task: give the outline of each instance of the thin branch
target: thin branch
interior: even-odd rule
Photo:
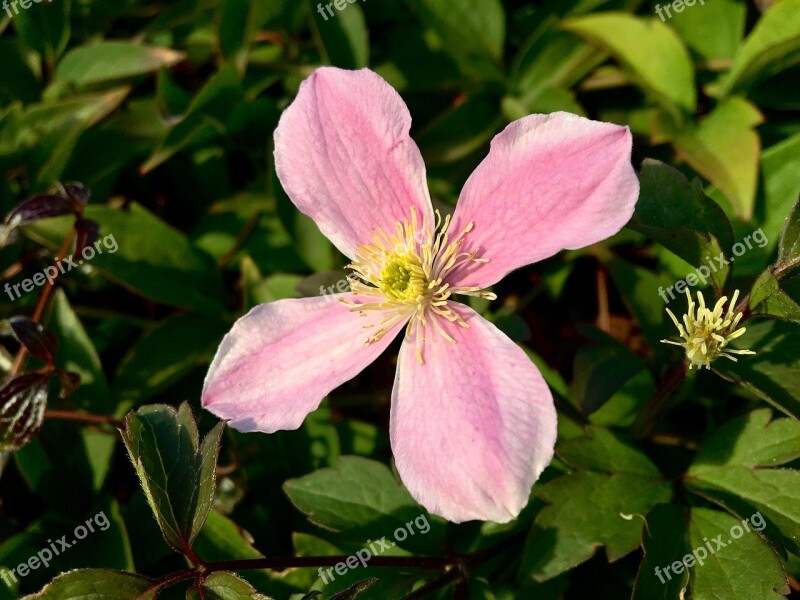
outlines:
[[[33,322],[39,323],[46,309],[48,301],[54,289],[54,282],[48,279],[37,301],[32,318]],[[16,375],[22,370],[27,354],[27,350],[23,345],[18,352],[11,371],[10,378]],[[56,262],[60,261],[68,254],[75,236],[75,231],[73,228],[65,239],[56,257]]]
[[[117,419],[113,417],[72,411],[58,410],[46,410],[44,417],[46,419],[67,420],[81,422],[89,424],[108,424],[120,429],[125,428],[125,421],[122,419]]]

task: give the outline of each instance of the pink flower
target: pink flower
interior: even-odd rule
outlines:
[[[283,300],[258,306],[239,320],[223,340],[206,378],[202,405],[240,430],[268,432],[297,428],[329,392],[366,368],[405,327],[393,390],[390,435],[398,473],[414,498],[431,512],[454,522],[476,519],[507,523],[526,506],[532,486],[553,457],[557,424],[552,395],[537,368],[514,342],[453,295],[495,297],[484,290],[513,270],[567,249],[584,247],[613,235],[631,218],[640,187],[630,161],[632,140],[628,129],[564,113],[528,116],[513,123],[493,139],[489,154],[466,182],[453,217],[443,219],[432,210],[422,156],[409,135],[411,116],[399,95],[380,76],[366,69],[354,72],[327,67],[319,69],[302,84],[295,101],[284,113],[275,134],[276,173],[290,198],[350,260],[357,281],[333,303],[322,297]]]

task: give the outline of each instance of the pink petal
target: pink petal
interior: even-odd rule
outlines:
[[[355,246],[372,241],[371,232],[381,226],[386,232],[394,232],[396,222],[410,217],[412,205],[416,208],[418,218],[433,223],[424,163],[418,148],[409,136],[411,117],[405,104],[396,91],[378,75],[370,70],[348,71],[330,67],[321,67],[302,83],[296,98],[283,114],[275,133],[275,157],[277,174],[286,192],[298,208],[316,222],[322,232],[347,256],[353,257]]]
[[[473,285],[483,287],[496,283],[512,270],[549,257],[563,249],[577,249],[610,237],[621,229],[631,218],[639,193],[639,183],[631,163],[632,138],[627,128],[561,112],[548,115],[532,115],[513,122],[493,139],[489,153],[466,182],[455,211],[450,231],[459,232],[471,221],[476,227],[467,236],[464,251],[479,249],[477,256],[489,258],[491,262],[461,267],[447,279],[454,285]]]
[[[471,327],[467,329],[442,319],[441,325],[457,343],[447,342],[429,322],[425,329],[423,355],[425,363],[420,366],[415,347],[416,329],[406,339],[401,348],[392,399],[391,442],[399,474],[412,496],[428,510],[451,521],[485,520],[503,523],[515,518],[527,503],[532,485],[552,459],[556,437],[556,416],[551,393],[538,370],[521,349],[493,325],[466,306],[453,302],[449,304]]]
[[[340,298],[360,299],[347,293],[318,297],[282,300],[257,306],[237,321],[223,340],[207,374],[202,395],[202,405],[220,418],[230,420],[230,426],[245,432],[258,431],[269,433],[279,430],[298,428],[309,413],[315,410],[329,392],[356,375],[377,358],[402,328],[404,323],[396,324],[380,341],[365,344],[370,332],[364,326],[379,322],[385,316],[377,312],[363,318],[339,302]]]

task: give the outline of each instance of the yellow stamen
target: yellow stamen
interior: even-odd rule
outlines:
[[[690,370],[693,367],[710,369],[710,363],[720,356],[737,362],[735,355],[754,355],[753,351],[728,348],[728,344],[745,333],[745,328],[736,329],[742,316],[741,312],[734,314],[734,308],[740,292],[736,290],[727,306],[727,312],[722,313],[728,297],[721,297],[712,309],[707,308],[702,293],[698,292],[698,305],[694,303],[687,288],[688,309],[681,324],[672,312],[668,308],[666,311],[678,329],[682,341],[660,340],[664,343],[684,347]],[[694,309],[697,306],[697,315]]]
[[[389,331],[403,321],[408,321],[407,333],[416,333],[416,351],[418,359],[422,365],[423,328],[429,321],[442,337],[453,344],[457,342],[443,328],[439,321],[440,317],[466,328],[470,326],[449,306],[449,299],[453,294],[473,296],[494,300],[495,294],[483,291],[478,286],[453,286],[446,279],[458,268],[469,263],[487,263],[489,258],[476,258],[477,248],[469,252],[460,251],[466,237],[474,228],[472,221],[454,237],[449,230],[451,219],[449,215],[444,218],[436,211],[436,223],[419,222],[416,208],[412,205],[409,218],[397,223],[392,234],[380,229],[373,232],[371,242],[357,247],[353,262],[347,266],[354,271],[349,278],[352,293],[366,297],[371,301],[361,303],[342,301],[352,310],[365,314],[369,311],[381,311],[386,315],[378,324],[369,327],[376,330],[364,341],[369,344],[378,341]]]

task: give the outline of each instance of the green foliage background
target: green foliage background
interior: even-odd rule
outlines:
[[[560,410],[558,456],[537,485],[527,510],[511,525],[449,524],[428,515],[431,532],[410,537],[385,555],[411,558],[406,567],[355,569],[325,586],[315,568],[236,570],[247,582],[220,571],[205,581],[208,597],[338,598],[596,598],[764,600],[800,591],[800,275],[800,85],[800,1],[704,0],[660,20],[652,3],[616,0],[374,0],[346,3],[326,20],[311,0],[54,0],[0,15],[0,203],[4,215],[27,198],[46,193],[61,181],[81,181],[93,194],[84,214],[119,246],[60,278],[41,323],[59,339],[55,365],[80,376],[78,391],[64,399],[50,392],[48,410],[88,413],[126,421],[125,444],[113,426],[46,418],[41,432],[18,452],[4,451],[0,496],[0,566],[15,567],[102,510],[112,524],[10,587],[0,584],[0,599],[32,594],[69,569],[112,569],[140,576],[94,570],[61,577],[37,598],[154,598],[153,581],[188,567],[180,552],[206,561],[351,554],[424,513],[392,474],[387,431],[395,347],[364,373],[332,394],[298,431],[264,435],[214,429],[202,446],[187,405],[178,412],[164,406],[188,401],[205,433],[217,423],[198,406],[203,377],[217,345],[236,317],[257,303],[310,294],[342,277],[345,260],[283,194],[272,164],[272,131],[303,79],[321,64],[377,70],[408,102],[436,202],[452,207],[464,180],[485,154],[491,137],[520,116],[563,110],[630,126],[643,194],[631,225],[609,241],[523,269],[496,286],[498,301],[473,305],[525,348],[546,375]],[[687,375],[680,351],[658,341],[676,334],[658,292],[677,281],[758,229],[768,242],[748,250],[712,278],[706,296],[749,292],[747,332],[736,344],[758,353]],[[6,228],[0,258],[5,282],[17,282],[51,264],[75,220],[65,216]],[[758,511],[768,526],[733,542],[707,562],[663,584],[653,574]],[[449,571],[414,567],[413,556],[464,556],[464,571],[430,590],[414,591]],[[34,291],[13,302],[0,294],[5,315],[31,315],[38,296]],[[17,345],[8,337],[0,368],[10,374]],[[185,596],[186,583],[163,590],[162,597]],[[175,460],[173,470],[160,463],[160,449]],[[681,315],[686,301],[680,296],[669,307]],[[217,450],[220,466],[215,491],[212,479]],[[26,371],[42,365],[29,358]]]

